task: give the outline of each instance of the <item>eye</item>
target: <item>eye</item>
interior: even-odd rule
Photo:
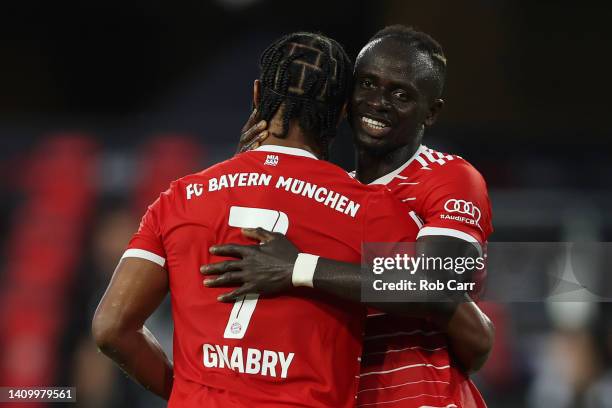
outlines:
[[[365,89],[370,89],[374,86],[373,82],[369,79],[368,78],[364,78],[360,80],[360,86]]]
[[[397,90],[393,92],[393,96],[397,99],[401,101],[408,101],[410,100],[410,96],[406,91],[402,90]]]

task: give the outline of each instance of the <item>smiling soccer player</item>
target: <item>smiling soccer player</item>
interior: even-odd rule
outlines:
[[[445,102],[441,99],[446,73],[446,59],[440,45],[427,34],[402,26],[391,26],[376,33],[361,51],[355,63],[355,82],[349,108],[349,121],[353,131],[357,154],[356,178],[364,183],[386,185],[405,207],[405,216],[415,220],[420,226],[417,243],[421,253],[428,257],[475,258],[481,253],[492,230],[490,204],[485,181],[477,170],[461,157],[433,150],[422,144],[425,130],[434,124]],[[480,368],[491,350],[493,341],[493,327],[489,318],[468,298],[447,310],[438,303],[377,304],[381,310],[372,312],[367,321],[357,406],[378,407],[447,407],[480,408],[486,405],[466,374]],[[279,293],[280,276],[291,276],[297,251],[285,238],[259,231],[248,235],[267,241],[253,251],[240,253],[246,293]],[[319,258],[313,273],[313,288],[355,301],[361,301],[360,266]],[[206,273],[223,273],[224,264],[208,266]],[[451,270],[445,277],[446,282],[457,277]],[[257,275],[249,275],[248,271],[257,271]]]

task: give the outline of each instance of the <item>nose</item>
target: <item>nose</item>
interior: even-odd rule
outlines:
[[[379,91],[370,95],[366,102],[369,107],[378,111],[384,110],[388,110],[391,106],[389,100],[383,91]]]

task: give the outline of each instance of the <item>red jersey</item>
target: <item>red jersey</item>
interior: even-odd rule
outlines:
[[[486,406],[480,394],[467,375],[454,365],[449,353],[447,337],[427,320],[399,318],[372,311],[367,318],[357,407],[414,408],[482,408]],[[394,171],[370,183],[386,185],[400,201],[407,205],[409,214],[420,226],[418,236],[439,235],[451,236],[476,244],[479,250],[492,231],[490,202],[485,181],[477,170],[461,157],[438,152],[421,145],[411,159]]]
[[[307,288],[295,288],[282,296],[264,297],[249,295],[232,305],[218,302],[216,297],[232,289],[203,287],[200,265],[224,260],[209,254],[208,248],[214,244],[230,242],[247,243],[240,233],[240,227],[259,227],[286,234],[302,251],[352,263],[360,262],[361,242],[415,241],[418,228],[413,220],[401,216],[406,209],[383,187],[361,185],[338,167],[317,159],[305,150],[266,145],[174,182],[148,210],[125,255],[146,258],[163,266],[168,270],[174,325],[174,359],[175,381],[168,407],[198,407],[218,408],[241,407],[354,407],[357,386],[365,309],[353,303],[343,301]]]

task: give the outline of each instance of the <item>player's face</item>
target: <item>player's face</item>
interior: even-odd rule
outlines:
[[[385,39],[372,42],[365,46],[358,57],[355,68],[355,82],[349,108],[349,122],[353,130],[356,144],[360,147],[386,153],[406,145],[415,143],[415,138],[421,138],[424,126],[430,113],[432,70],[431,59],[420,51],[407,50],[405,46],[393,39]]]

